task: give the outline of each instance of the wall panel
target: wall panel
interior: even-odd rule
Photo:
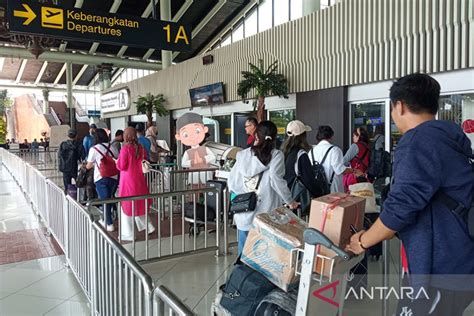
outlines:
[[[280,70],[289,80],[290,93],[310,91],[393,79],[408,73],[419,72],[433,73],[474,67],[474,5],[472,0],[346,0],[326,9],[287,23],[211,52],[214,56],[214,64],[203,66],[201,55],[141,79],[128,83],[133,99],[148,92],[164,94],[168,100],[167,107],[171,109],[188,108],[190,103],[188,89],[222,81],[226,86],[226,98],[228,102],[238,100],[237,85],[241,78],[241,70],[248,70],[248,62],[257,63],[260,58],[264,60],[266,65],[275,60],[280,62]],[[133,105],[129,112],[111,114],[107,117],[136,114]]]

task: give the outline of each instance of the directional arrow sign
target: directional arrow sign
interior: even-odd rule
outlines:
[[[21,0],[7,0],[7,17],[10,33],[34,35],[62,39],[66,40],[105,43],[115,45],[169,50],[174,51],[191,51],[191,28],[178,23],[140,18],[142,17],[83,10],[72,7],[56,6],[51,4],[45,5],[33,1]]]
[[[26,11],[14,10],[14,15],[15,17],[26,18],[26,20],[22,24],[28,26],[37,16],[34,11],[30,8],[30,6],[26,4],[22,4],[22,5]]]

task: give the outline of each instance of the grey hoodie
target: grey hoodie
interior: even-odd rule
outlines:
[[[245,183],[246,179],[253,177],[263,172],[263,174],[259,188],[257,192],[258,199],[256,208],[254,212],[235,214],[234,219],[238,229],[244,231],[248,231],[252,226],[254,216],[260,213],[268,212],[280,206],[284,203],[290,203],[292,200],[291,194],[284,179],[285,171],[284,156],[282,152],[278,150],[272,151],[272,158],[270,162],[267,166],[263,165],[260,161],[254,154],[250,147],[238,153],[236,159],[236,163],[231,171],[228,183],[230,191],[236,194],[242,194],[248,192]]]

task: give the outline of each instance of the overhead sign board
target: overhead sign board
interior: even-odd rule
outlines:
[[[173,51],[191,51],[191,28],[178,23],[145,19],[139,17],[105,13],[89,12],[81,9],[44,5],[31,1],[7,0],[7,15],[10,32],[50,37],[68,40],[75,40],[145,48],[161,49]]]
[[[87,116],[90,117],[101,117],[101,111],[93,110],[88,110],[87,112]]]
[[[108,113],[128,110],[130,107],[130,102],[129,91],[126,89],[119,90],[108,93],[101,96],[101,113]]]

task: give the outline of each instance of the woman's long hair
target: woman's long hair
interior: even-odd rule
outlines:
[[[273,122],[269,121],[262,121],[257,125],[255,134],[257,139],[256,144],[252,148],[252,150],[255,155],[265,166],[269,164],[272,158],[272,152],[275,148],[276,144],[277,128]]]
[[[359,136],[359,141],[364,143],[368,145],[369,143],[369,135],[366,129],[361,127],[354,129],[353,134],[354,135]]]
[[[124,131],[124,144],[127,145],[127,144],[133,146],[135,149],[135,158],[137,159],[139,158],[140,150],[139,151],[140,146],[138,142],[137,133],[136,129],[132,127],[127,127]]]
[[[106,131],[103,129],[96,129],[94,137],[94,145],[95,145],[103,143],[108,143],[110,139],[109,138]]]
[[[307,140],[307,133],[305,132],[301,134],[296,136],[287,136],[284,142],[281,147],[282,152],[283,151],[285,158],[286,159],[291,151],[294,149],[298,149],[298,150],[302,149],[306,152],[308,152],[311,148]]]

